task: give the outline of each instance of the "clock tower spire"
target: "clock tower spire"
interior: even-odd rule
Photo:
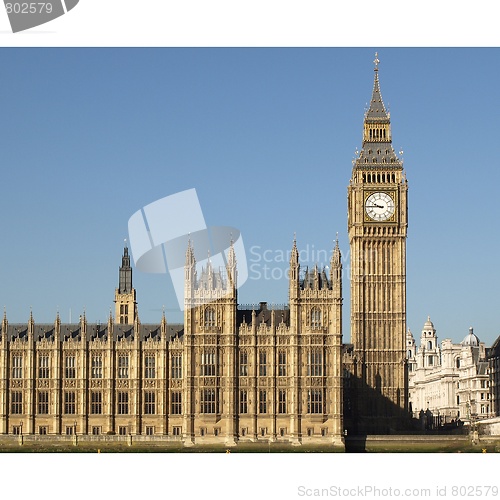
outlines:
[[[379,58],[375,54],[374,83],[370,105],[364,116],[362,147],[353,162],[352,175],[348,189],[348,228],[351,256],[351,342],[353,346],[353,405],[353,426],[358,432],[385,433],[401,427],[407,407],[407,383],[405,353],[406,317],[406,243],[407,221],[407,184],[403,169],[402,160],[397,157],[392,145],[390,114],[386,109],[381,96],[379,77]]]

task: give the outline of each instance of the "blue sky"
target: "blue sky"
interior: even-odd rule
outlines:
[[[336,232],[345,258],[344,293],[344,337],[349,340],[349,300],[347,214],[347,189],[355,149],[361,146],[363,113],[372,91],[374,52],[379,51],[382,96],[391,113],[394,148],[404,150],[404,163],[409,183],[409,217],[407,267],[408,325],[417,337],[429,314],[441,338],[463,339],[470,325],[489,346],[500,333],[500,324],[497,318],[500,265],[497,259],[500,167],[495,148],[500,130],[498,82],[500,75],[500,49],[335,48],[264,49],[6,49],[2,49],[1,187],[0,305],[5,305],[10,322],[26,322],[32,306],[35,322],[52,322],[59,309],[62,321],[76,320],[85,308],[88,321],[105,321],[113,301],[128,217],[148,203],[185,189],[196,188],[207,224],[235,226],[242,231],[251,277],[239,290],[239,302],[288,302],[287,279],[253,279],[265,272],[257,255],[278,259],[290,249],[295,231],[299,248],[309,252],[310,265],[332,247]],[[179,321],[175,296],[167,276],[133,273],[142,322],[159,322],[164,304],[170,321]],[[275,276],[285,276],[286,262],[270,262]]]

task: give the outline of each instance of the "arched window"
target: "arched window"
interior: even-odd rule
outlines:
[[[319,308],[315,307],[314,306],[311,310],[311,327],[314,329],[319,328],[322,326],[321,319],[321,312]]]
[[[212,327],[216,326],[215,325],[215,311],[212,307],[208,307],[205,309],[204,318],[204,322],[205,328]]]
[[[412,357],[412,351],[410,350],[408,350],[407,357],[410,358]]]
[[[426,347],[430,350],[433,348],[432,343],[432,341],[428,341],[428,346]]]
[[[457,369],[460,368],[460,358],[457,358],[456,361],[456,367]]]

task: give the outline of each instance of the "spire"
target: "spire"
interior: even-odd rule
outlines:
[[[187,266],[191,266],[195,264],[194,250],[191,244],[191,240],[189,237],[188,242],[188,246],[186,252],[186,256],[185,265]]]
[[[332,252],[332,256],[330,262],[330,279],[333,286],[336,283],[342,286],[342,258],[339,246],[338,238],[338,234],[337,232],[334,248]]]
[[[402,170],[402,161],[397,157],[392,145],[392,137],[390,119],[390,114],[386,109],[381,94],[379,78],[379,64],[378,53],[375,53],[374,81],[371,99],[368,109],[365,113],[364,120],[363,141],[361,150],[353,161],[355,169],[371,169],[374,167],[390,168],[392,170]],[[381,182],[378,177],[370,177],[371,182]]]
[[[380,89],[380,85],[378,75],[378,65],[380,62],[378,58],[378,53],[375,53],[375,58],[374,62],[375,66],[374,71],[374,83],[370,105],[365,117],[365,121],[370,120],[389,120],[389,115],[385,108],[382,97]]]
[[[132,269],[130,263],[130,258],[127,245],[127,241],[125,238],[124,242],[125,242],[123,255],[122,258],[122,264],[119,270],[119,292],[120,294],[132,292]]]
[[[8,322],[6,312],[6,308],[4,305],[4,312],[2,324],[2,332],[5,334],[7,331],[8,326]]]
[[[235,287],[237,286],[236,282],[237,276],[237,268],[235,252],[233,239],[231,234],[230,245],[227,256],[227,275],[229,279],[231,286]]]
[[[295,232],[294,234],[293,243],[290,260],[290,265],[298,265],[299,258],[299,254],[297,249],[296,234]]]

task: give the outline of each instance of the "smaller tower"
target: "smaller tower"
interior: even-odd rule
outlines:
[[[122,264],[119,270],[119,286],[115,291],[115,321],[119,324],[134,324],[136,319],[137,313],[136,291],[132,285],[132,269],[130,263],[130,257],[128,252],[128,248],[125,243],[124,252],[122,258]]]
[[[429,315],[424,325],[421,336],[421,343],[420,348],[423,358],[422,366],[429,368],[435,367],[440,364],[440,355],[436,331]]]

